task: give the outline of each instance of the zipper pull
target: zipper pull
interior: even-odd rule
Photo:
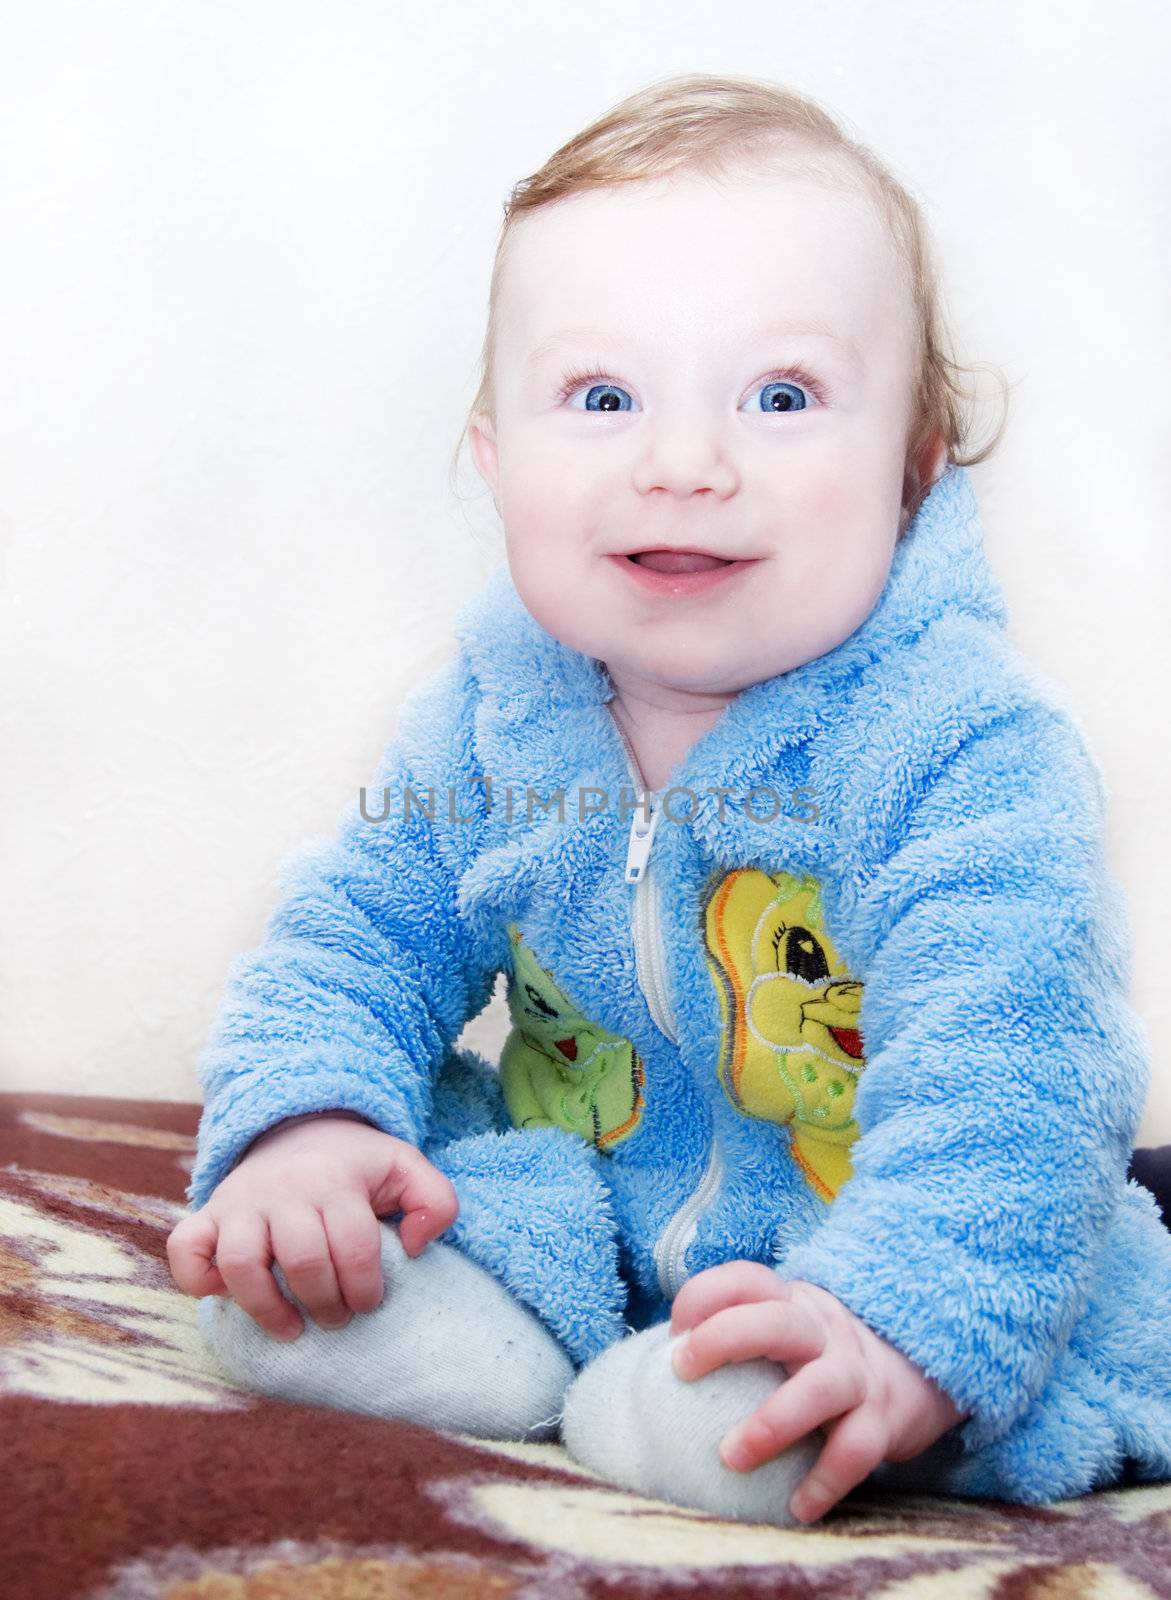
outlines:
[[[643,819],[641,806],[635,808],[629,837],[625,876],[626,883],[637,883],[643,876],[648,864],[659,813],[652,805],[648,807],[650,819]]]

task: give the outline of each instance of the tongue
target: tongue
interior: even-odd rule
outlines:
[[[722,559],[710,555],[659,550],[642,553],[634,558],[641,565],[655,571],[673,574],[706,571],[728,564]]]

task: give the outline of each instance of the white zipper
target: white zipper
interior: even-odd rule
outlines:
[[[647,819],[642,818],[642,806],[636,806],[629,836],[625,882],[634,884],[632,930],[637,978],[655,1023],[672,1043],[678,1044],[678,1030],[671,1006],[662,959],[661,920],[657,879],[652,880],[650,872],[650,853],[660,812],[656,809],[627,736],[611,712],[611,716],[624,748],[634,789],[648,794]]]
[[[648,869],[653,840],[660,813],[654,806],[654,796],[648,788],[627,735],[611,710],[610,715],[626,753],[629,772],[636,795],[646,792],[648,799],[645,818],[641,804],[635,805],[628,842],[625,876],[626,883],[641,883]]]
[[[653,1253],[661,1289],[666,1299],[672,1300],[685,1280],[684,1258],[697,1232],[699,1215],[718,1193],[723,1177],[723,1167],[717,1142],[713,1139],[706,1169],[695,1192],[670,1220],[656,1243]]]
[[[650,855],[659,815],[651,795],[644,820],[641,805],[635,808],[628,844],[625,881],[635,884],[632,926],[637,981],[656,1026],[674,1044],[678,1045],[678,1027],[671,1005],[662,956],[663,945],[658,880],[650,877]],[[724,1173],[717,1142],[713,1139],[705,1172],[693,1194],[668,1221],[654,1247],[653,1256],[663,1297],[672,1301],[685,1279],[684,1257],[697,1232],[698,1217],[718,1192]],[[636,790],[650,795],[632,746],[614,714],[609,711],[625,751],[631,778]]]
[[[636,806],[629,838],[625,877],[626,883],[640,883],[647,869],[655,831],[660,813],[654,807],[652,798],[647,807],[647,815],[644,821],[641,806]]]

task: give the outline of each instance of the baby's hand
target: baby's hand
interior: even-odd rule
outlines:
[[[257,1140],[199,1210],[181,1220],[167,1239],[168,1260],[177,1286],[192,1296],[229,1295],[265,1330],[277,1339],[294,1340],[303,1330],[302,1318],[281,1290],[271,1269],[275,1261],[281,1265],[290,1288],[322,1328],[341,1328],[355,1312],[376,1310],[382,1299],[380,1216],[401,1211],[400,1237],[408,1255],[414,1256],[455,1220],[459,1207],[453,1184],[408,1143],[341,1113],[276,1125]]]
[[[828,1438],[814,1468],[795,1490],[788,1508],[801,1522],[814,1522],[884,1461],[904,1461],[918,1455],[966,1415],[922,1370],[859,1319],[828,1291],[799,1279],[787,1280],[763,1264],[738,1259],[706,1270],[687,1281],[673,1303],[671,1335],[693,1330],[674,1352],[673,1366],[680,1379],[695,1379],[729,1362],[764,1357],[784,1364],[791,1374],[758,1409],[729,1432],[720,1445],[725,1465],[743,1471],[752,1470],[820,1425]]]

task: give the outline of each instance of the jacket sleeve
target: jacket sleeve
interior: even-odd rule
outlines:
[[[255,1138],[279,1121],[315,1111],[346,1109],[417,1146],[425,1139],[435,1075],[453,1040],[487,1002],[505,956],[492,930],[474,927],[458,913],[456,895],[462,866],[470,857],[483,820],[484,792],[475,785],[470,684],[459,655],[413,690],[400,708],[397,729],[381,758],[364,806],[358,796],[341,813],[334,837],[313,839],[287,856],[277,871],[283,895],[268,922],[262,943],[234,961],[207,1046],[197,1064],[205,1098],[188,1198],[198,1209]],[[436,826],[423,810],[432,801]]]
[[[1037,1394],[1087,1300],[1094,1263],[1121,1192],[1150,1076],[1145,1037],[1128,1003],[1129,935],[1120,893],[1104,859],[1102,782],[1070,715],[1040,701],[1004,712],[968,734],[907,805],[897,845],[863,876],[857,901],[863,994],[860,1024],[866,1059],[853,1104],[860,1131],[851,1150],[852,1172],[814,1233],[776,1259],[779,1272],[823,1286],[934,1379],[970,1417],[954,1430],[968,1450],[1005,1432]]]

